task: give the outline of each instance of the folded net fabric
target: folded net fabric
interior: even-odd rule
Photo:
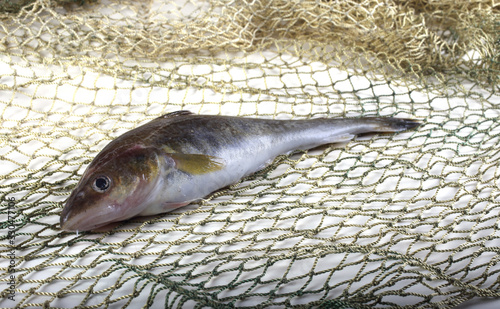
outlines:
[[[466,301],[500,296],[500,240],[499,139],[500,5],[492,1],[399,1],[395,0],[323,1],[264,0],[252,1],[30,1],[0,0],[0,177],[1,257],[2,307],[177,307],[247,307],[268,308],[291,307],[452,307]],[[326,117],[391,116],[417,118],[424,123],[419,129],[394,135],[374,135],[277,158],[269,167],[194,204],[154,218],[135,218],[106,233],[68,233],[59,229],[59,216],[64,202],[91,160],[111,139],[162,114],[182,109],[196,113],[283,119]]]

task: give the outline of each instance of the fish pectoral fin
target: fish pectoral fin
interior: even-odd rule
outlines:
[[[218,157],[200,154],[191,154],[173,153],[168,154],[174,161],[177,169],[187,173],[195,175],[199,175],[221,170],[225,167],[224,160]]]

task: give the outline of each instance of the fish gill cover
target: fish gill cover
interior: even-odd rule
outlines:
[[[451,308],[466,301],[500,297],[500,118],[500,5],[494,1],[399,1],[395,0],[323,1],[318,0],[194,1],[98,1],[0,0],[0,227],[1,306],[74,308],[121,307],[241,307],[274,308],[288,307]],[[58,225],[62,206],[90,161],[111,139],[160,115],[182,109],[196,113],[282,119],[330,117],[389,116],[420,119],[424,124],[415,131],[366,137],[277,158],[269,167],[200,201],[165,215],[126,222],[109,232],[63,232]]]

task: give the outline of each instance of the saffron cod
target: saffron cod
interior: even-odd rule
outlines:
[[[67,200],[60,217],[60,228],[69,231],[82,231],[93,230],[137,216],[147,216],[168,212],[205,197],[214,191],[235,183],[242,178],[256,172],[272,162],[275,157],[298,149],[305,150],[325,144],[348,141],[358,134],[376,132],[399,132],[417,127],[421,123],[410,119],[383,117],[345,118],[321,118],[305,120],[276,120],[223,116],[197,115],[187,111],[178,111],[160,117],[122,135],[112,141],[96,156]]]

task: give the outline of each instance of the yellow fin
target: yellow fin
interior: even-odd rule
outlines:
[[[216,171],[223,169],[225,165],[223,160],[220,158],[212,156],[200,154],[191,154],[173,153],[168,154],[172,157],[176,164],[176,168],[184,172],[196,175],[204,174]]]

